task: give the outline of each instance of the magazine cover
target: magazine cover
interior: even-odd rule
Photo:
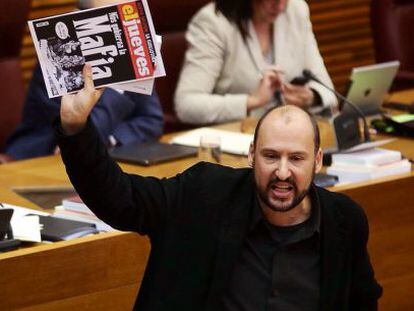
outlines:
[[[163,74],[156,70],[157,62],[162,62],[158,49],[155,43],[155,33],[154,28],[146,0],[138,0],[109,6],[85,10],[29,21],[29,28],[35,45],[49,97],[55,97],[80,90],[83,86],[82,69],[85,62],[91,64],[95,86],[103,86],[125,82],[150,79]]]
[[[154,78],[150,78],[145,80],[136,80],[132,82],[128,82],[120,84],[112,85],[112,87],[118,90],[128,91],[147,95],[151,95],[153,90],[155,80]],[[165,68],[162,60],[160,50],[161,52],[162,37],[158,35],[155,36],[155,41],[157,52],[156,67],[154,73],[154,77],[160,77],[166,75]]]

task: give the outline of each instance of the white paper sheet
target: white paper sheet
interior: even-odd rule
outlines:
[[[41,242],[41,236],[40,229],[41,231],[41,226],[39,222],[39,217],[36,215],[48,216],[48,213],[43,212],[14,205],[3,203],[4,208],[10,208],[14,210],[13,215],[11,220],[11,224],[14,238],[22,241],[37,242]],[[28,214],[32,214],[29,217]]]
[[[200,141],[200,137],[204,135],[215,135],[220,136],[221,142],[221,150],[228,153],[240,155],[248,155],[249,147],[253,139],[253,135],[228,131],[209,128],[204,127],[190,131],[182,135],[177,136],[172,139],[171,143],[183,145],[187,146],[198,147]]]

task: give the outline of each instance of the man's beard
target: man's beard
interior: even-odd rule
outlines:
[[[260,199],[267,207],[276,212],[287,212],[299,205],[308,194],[310,190],[315,174],[315,170],[313,170],[312,176],[309,185],[302,191],[298,193],[298,189],[296,184],[292,177],[285,180],[281,180],[277,177],[269,181],[265,191],[261,191],[256,184],[256,190],[258,194]],[[276,204],[272,203],[268,195],[272,184],[278,182],[289,183],[293,190],[294,196],[290,204],[285,204],[280,200],[277,207]]]

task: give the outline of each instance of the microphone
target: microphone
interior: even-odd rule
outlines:
[[[309,80],[307,81],[312,80],[316,82],[332,92],[341,100],[345,103],[349,105],[363,121],[364,142],[368,142],[371,140],[370,137],[369,130],[366,119],[363,113],[360,108],[353,103],[351,102],[341,94],[332,88],[328,86],[317,78],[310,70],[306,69],[302,71],[303,78]]]

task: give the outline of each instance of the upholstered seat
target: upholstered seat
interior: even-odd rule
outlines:
[[[176,131],[192,127],[191,125],[181,123],[175,114],[173,97],[183,62],[185,53],[187,47],[185,38],[185,34],[188,23],[193,15],[205,4],[209,2],[208,0],[179,0],[175,1],[155,0],[149,2],[156,31],[163,36],[162,50],[161,50],[166,70],[167,76],[156,80],[155,86],[159,96],[163,108],[164,118],[164,128],[165,132],[169,132]]]
[[[21,119],[21,112],[25,95],[19,58],[12,58],[0,58],[0,151],[3,150],[5,141],[15,128]]]
[[[30,0],[2,0],[0,3],[0,98],[0,152],[3,150],[5,141],[8,136],[19,122],[25,94],[19,57],[23,33],[30,7]]]
[[[414,0],[371,0],[371,23],[373,34],[376,57],[376,62],[382,62],[394,60],[399,60],[401,65],[394,84],[394,90],[410,88],[414,88]]]

